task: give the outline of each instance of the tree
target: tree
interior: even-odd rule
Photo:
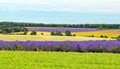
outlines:
[[[73,34],[73,36],[76,36],[76,34]]]
[[[102,35],[99,37],[103,38],[105,36]]]
[[[25,30],[23,34],[24,35],[26,35],[28,31]]]
[[[66,36],[71,36],[71,32],[68,30],[66,30],[65,33]]]
[[[116,39],[120,41],[120,34]]]
[[[109,38],[106,36],[104,36],[104,38]]]
[[[41,35],[44,35],[44,33],[41,33]]]
[[[51,31],[51,35],[55,35],[55,31]]]
[[[57,29],[56,34],[56,35],[61,36],[61,31],[58,31]]]
[[[99,26],[98,30],[99,28],[99,30],[103,30],[103,26]]]
[[[51,31],[51,35],[63,36],[64,35],[60,32],[62,31],[55,30],[57,31]]]
[[[120,29],[120,25],[118,28]]]
[[[31,34],[32,35],[36,35],[36,31],[32,31]]]

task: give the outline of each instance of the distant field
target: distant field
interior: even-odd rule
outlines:
[[[120,69],[120,54],[104,53],[82,53],[66,52],[68,53],[62,52],[26,52],[20,51],[22,52],[16,51],[0,51],[0,69]]]
[[[62,32],[66,32],[64,31],[68,30],[72,32],[84,32],[93,31],[97,31],[99,29],[95,28],[72,28],[58,27],[28,27],[26,28],[30,31],[34,31],[32,30],[39,32],[49,32],[58,30]]]
[[[0,35],[0,40],[11,41],[19,40],[24,41],[29,40],[42,41],[64,41],[68,40],[73,41],[80,41],[93,40],[111,40],[113,39],[105,38],[100,38],[90,37],[86,37],[72,36],[46,36],[32,35]]]
[[[110,31],[97,31],[93,32],[72,32],[72,34],[75,34],[77,36],[85,36],[83,37],[94,35],[96,37],[100,37],[102,35],[109,37],[107,38],[118,37],[120,34],[120,32],[116,32],[112,31],[114,32]],[[37,35],[41,36],[41,33],[43,33],[43,36],[51,36],[50,32],[37,32]],[[21,34],[22,35],[24,33],[20,32],[16,32],[18,33],[11,33],[13,34],[20,35]],[[28,32],[27,35],[30,35],[31,32]],[[64,33],[63,34],[64,36]]]
[[[112,34],[119,34],[120,36],[120,30],[119,29],[115,29],[113,30],[106,30],[100,31],[100,32]]]
[[[100,37],[101,35],[106,36],[109,38],[115,37],[119,37],[117,36],[120,35],[120,34],[117,34],[113,32],[110,33],[101,31],[97,31],[95,32],[72,32],[72,34],[76,34],[78,36],[89,36],[94,35],[96,37]]]

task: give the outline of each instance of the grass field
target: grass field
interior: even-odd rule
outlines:
[[[0,35],[0,40],[11,41],[19,40],[24,41],[29,40],[34,41],[32,40],[37,41],[64,41],[68,40],[73,41],[80,41],[93,40],[111,40],[113,39],[105,38],[100,38],[90,37],[86,37],[72,36],[46,36],[32,35]]]
[[[18,52],[14,51],[0,51],[0,69],[120,69],[120,54],[104,53],[81,53],[67,52],[69,53],[61,52],[25,52],[21,51],[23,52],[16,51]]]

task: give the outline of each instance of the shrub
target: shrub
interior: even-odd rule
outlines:
[[[116,39],[120,41],[120,34]]]
[[[120,53],[120,47],[119,46],[115,46],[113,47],[112,48],[112,52],[115,53]]]
[[[51,31],[51,35],[55,35],[55,31]]]
[[[60,32],[62,31],[55,30],[57,31],[51,31],[51,35],[62,36],[64,35]]]
[[[44,35],[44,33],[41,33],[41,35]]]
[[[73,34],[73,36],[76,36],[76,34]]]
[[[31,34],[32,35],[36,35],[36,31],[32,31]]]
[[[24,46],[20,44],[17,44],[16,46],[16,50],[19,51],[23,51],[24,50]]]
[[[102,35],[99,37],[103,38],[105,36]]]
[[[66,36],[71,36],[71,32],[68,30],[66,30],[65,33]]]
[[[23,35],[26,35],[28,31],[24,31]]]
[[[57,45],[55,49],[57,51],[63,51],[62,46],[58,45]]]
[[[103,52],[103,48],[104,50],[103,46],[100,46],[96,48],[95,52]]]
[[[91,37],[94,37],[94,35],[91,35]]]
[[[32,50],[34,51],[40,51],[39,48],[38,49],[37,47]]]
[[[10,46],[6,46],[2,49],[5,50],[12,50],[12,48]]]
[[[89,52],[103,52],[104,51],[103,48],[104,50],[103,46],[99,46],[97,47],[93,47],[88,49]]]
[[[104,38],[109,38],[106,36],[104,36]]]
[[[2,50],[2,45],[0,43],[0,50]]]

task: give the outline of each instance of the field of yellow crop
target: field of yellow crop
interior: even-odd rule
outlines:
[[[32,35],[0,35],[0,40],[11,41],[19,40],[24,41],[28,40],[41,41],[64,41],[68,40],[73,41],[80,41],[93,40],[113,40],[109,38],[104,38],[90,37],[86,37],[72,36],[46,36]]]
[[[50,36],[50,32],[37,32],[37,36],[38,35]],[[13,35],[23,35],[23,32],[12,32],[14,33],[10,33]],[[31,32],[28,32],[27,35],[30,35]]]
[[[112,34],[119,34],[120,36],[120,30],[102,30],[104,31],[99,31],[102,32]]]
[[[37,32],[37,36],[38,35],[50,36],[50,32]],[[30,35],[31,32],[28,32],[27,35]],[[42,35],[42,33],[43,33],[43,34]]]
[[[86,37],[94,35],[94,37],[100,37],[101,35],[106,36],[109,38],[111,38],[116,37],[120,35],[120,31],[112,30],[103,30],[101,31],[88,32],[72,32],[72,34],[75,34],[77,36],[82,36]],[[37,35],[40,36],[51,36],[50,33],[51,32],[37,32]],[[21,35],[24,33],[22,32],[15,32],[17,33],[13,33],[11,34]],[[31,32],[28,32],[27,35],[30,35]],[[61,34],[66,35],[64,33]]]
[[[96,31],[98,32],[72,32],[72,34],[76,34],[78,36],[90,36],[94,35],[96,37],[100,37],[101,35],[106,36],[109,38],[116,37],[120,34],[116,34],[103,32]]]

